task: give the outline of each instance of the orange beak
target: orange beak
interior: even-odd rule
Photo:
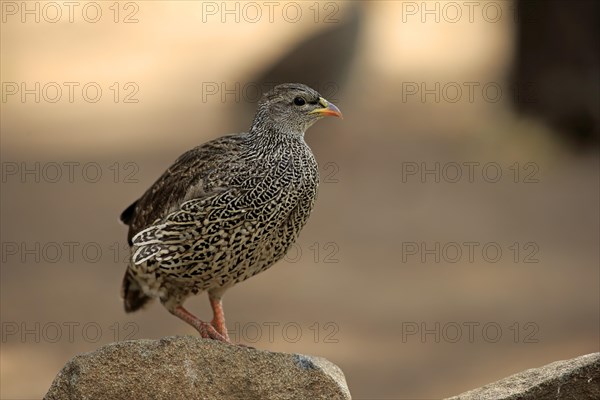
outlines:
[[[332,103],[328,102],[328,101],[321,97],[319,100],[320,105],[324,107],[323,108],[319,108],[314,110],[309,113],[314,114],[318,114],[322,116],[333,116],[341,118],[343,118],[341,111]]]

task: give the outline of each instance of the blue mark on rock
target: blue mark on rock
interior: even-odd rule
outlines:
[[[314,370],[318,368],[313,362],[311,359],[303,355],[295,354],[293,358],[295,364],[300,368],[304,370]]]

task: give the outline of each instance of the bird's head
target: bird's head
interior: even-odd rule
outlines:
[[[277,86],[263,96],[259,104],[258,109],[252,129],[260,129],[268,126],[278,133],[303,134],[313,124],[318,120],[326,116],[331,116],[342,117],[342,113],[334,104],[329,102],[325,99],[317,92],[306,85],[295,83],[285,83]]]

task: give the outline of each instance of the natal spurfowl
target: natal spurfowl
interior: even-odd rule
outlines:
[[[131,259],[123,280],[122,293],[126,312],[131,312],[140,308],[153,298],[158,298],[168,311],[192,325],[205,337],[229,342],[221,300],[226,289],[270,267],[283,257],[297,238],[314,205],[319,179],[317,162],[304,139],[304,132],[315,122],[325,116],[341,116],[339,109],[310,88],[301,84],[282,84],[263,96],[249,132],[220,137],[186,152],[135,202],[121,214],[121,220],[129,226],[128,241],[131,248]],[[208,292],[214,316],[211,323],[201,321],[182,306],[186,298],[204,291]]]

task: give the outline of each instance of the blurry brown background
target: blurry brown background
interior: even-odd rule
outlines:
[[[589,31],[590,2],[553,3],[544,9],[509,2],[365,2],[278,2],[271,14],[265,2],[226,4],[232,14],[223,13],[222,2],[154,1],[78,3],[71,17],[65,3],[28,2],[29,15],[19,2],[1,2],[1,148],[2,170],[1,211],[1,399],[41,398],[57,372],[70,357],[117,340],[196,334],[191,328],[169,315],[158,303],[131,316],[124,313],[119,292],[126,256],[126,228],[116,218],[182,152],[211,138],[250,127],[258,87],[268,89],[274,81],[304,80],[342,108],[345,119],[320,121],[306,136],[321,166],[322,184],[314,213],[291,256],[270,270],[232,289],[224,299],[228,323],[236,340],[264,349],[324,356],[342,367],[355,399],[433,399],[456,394],[524,369],[599,350],[599,255],[598,82],[597,27]],[[205,294],[187,303],[200,317],[211,318]],[[440,177],[420,173],[439,164]],[[471,260],[464,242],[478,242]],[[489,261],[497,247],[503,252],[496,262]],[[475,165],[472,180],[465,165]],[[491,243],[489,253],[481,254],[484,244]],[[412,254],[415,242],[423,252]],[[464,252],[457,258],[454,243]]]

